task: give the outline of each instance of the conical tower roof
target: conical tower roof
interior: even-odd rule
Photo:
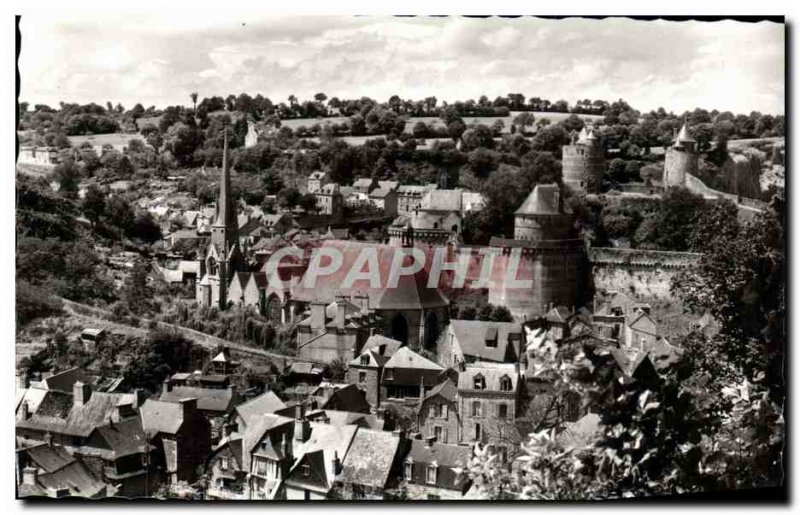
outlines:
[[[684,123],[677,136],[676,141],[678,143],[688,142],[693,143],[696,141],[690,136],[687,125],[688,124]]]

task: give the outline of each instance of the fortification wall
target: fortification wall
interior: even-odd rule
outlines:
[[[749,198],[758,198],[761,192],[760,181],[761,170],[767,154],[755,148],[747,148],[740,153],[730,154],[722,166],[722,170],[724,178],[724,185],[726,192]]]
[[[697,266],[700,255],[695,253],[673,252],[632,249],[592,248],[589,252],[589,260],[595,291],[617,291],[640,297],[655,298],[667,300],[673,299],[670,289],[672,278],[682,272]]]

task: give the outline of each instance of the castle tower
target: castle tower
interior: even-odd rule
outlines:
[[[216,214],[211,233],[211,240],[204,259],[201,263],[201,270],[205,271],[198,288],[197,299],[200,304],[209,305],[216,305],[221,309],[227,309],[227,287],[234,273],[242,269],[242,257],[238,241],[238,224],[234,202],[231,196],[230,174],[228,166],[228,140],[226,127],[224,131],[224,140],[223,157],[218,200],[216,207]]]
[[[505,305],[518,320],[529,320],[545,313],[554,306],[561,305],[572,308],[582,307],[587,293],[588,275],[588,263],[584,241],[578,235],[574,225],[574,216],[557,184],[538,184],[515,213],[515,228],[514,239],[492,238],[490,246],[501,251],[495,257],[495,270],[505,271],[503,278],[497,276],[493,286],[489,288],[489,303],[497,305]],[[532,281],[529,287],[511,280]],[[509,271],[515,271],[515,277],[508,277]]]
[[[686,174],[696,175],[698,166],[698,155],[696,146],[696,142],[690,135],[686,124],[684,123],[672,146],[666,151],[663,180],[664,189],[674,186],[684,186],[686,183]]]
[[[601,191],[605,166],[605,152],[600,140],[592,129],[583,128],[577,138],[573,137],[572,144],[562,147],[562,166],[564,183],[577,192],[584,193],[597,193]]]

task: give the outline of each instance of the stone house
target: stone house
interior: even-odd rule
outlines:
[[[517,416],[520,388],[520,374],[518,364],[484,363],[469,364],[464,371],[459,374],[458,385],[458,393],[459,411],[462,422],[461,437],[462,444],[476,442],[495,446],[506,456],[518,437],[514,421]]]
[[[520,349],[523,333],[522,325],[515,322],[500,322],[473,320],[450,320],[450,323],[437,342],[437,360],[441,365],[458,369],[467,363],[472,363],[476,361],[488,361],[500,363],[511,363],[518,362],[521,356]]]
[[[315,193],[321,190],[323,186],[324,186],[332,182],[329,174],[324,171],[318,170],[310,174],[307,181],[307,189],[309,193]]]
[[[381,401],[380,392],[381,378],[384,366],[397,349],[402,345],[399,341],[379,335],[373,335],[366,342],[364,351],[357,357],[348,363],[346,378],[347,382],[356,385],[365,392],[367,401],[374,408],[379,407]]]
[[[335,487],[331,497],[353,500],[384,500],[388,493],[398,487],[401,468],[401,458],[404,451],[404,439],[399,431],[394,433],[360,427],[357,431],[346,454],[342,459],[341,469],[335,479]]]
[[[456,384],[447,379],[430,390],[421,402],[417,411],[417,428],[424,438],[433,438],[437,443],[456,444],[461,443],[461,421],[458,406],[458,390]]]
[[[211,424],[197,407],[197,398],[185,398],[177,402],[167,402],[148,399],[141,409],[142,425],[149,441],[153,443],[160,452],[165,470],[167,483],[174,484],[179,481],[195,481],[198,467],[204,464],[211,450]]]
[[[460,500],[468,489],[471,483],[463,471],[468,466],[473,454],[472,448],[468,446],[445,444],[428,439],[423,440],[413,439],[409,451],[403,461],[403,477],[409,498],[416,500]]]
[[[388,402],[412,403],[416,404],[424,397],[426,392],[438,384],[441,374],[444,370],[441,366],[425,358],[408,347],[400,347],[384,365],[381,381],[381,398]]]

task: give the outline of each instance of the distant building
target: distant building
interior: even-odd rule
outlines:
[[[577,137],[573,136],[572,144],[562,147],[562,156],[563,178],[564,183],[575,191],[581,193],[600,193],[602,187],[605,164],[605,149],[593,129],[584,128]]]
[[[40,147],[24,146],[19,149],[18,163],[41,165],[55,165],[59,163],[59,153],[57,149],[52,147]]]
[[[398,204],[398,214],[405,215],[409,215],[422,205],[422,200],[425,194],[429,191],[436,188],[436,184],[430,184],[426,185],[402,185],[397,188]]]
[[[330,183],[323,186],[315,193],[317,200],[317,209],[319,214],[330,216],[334,220],[341,220],[343,216],[344,200],[339,188],[338,184]]]
[[[309,193],[316,193],[320,191],[322,187],[332,182],[330,174],[324,171],[315,171],[310,174],[307,181],[307,189]]]
[[[663,183],[665,188],[673,186],[686,186],[686,175],[696,175],[698,167],[698,160],[699,156],[696,148],[697,142],[690,135],[687,125],[684,123],[672,145],[667,151],[665,155]]]

